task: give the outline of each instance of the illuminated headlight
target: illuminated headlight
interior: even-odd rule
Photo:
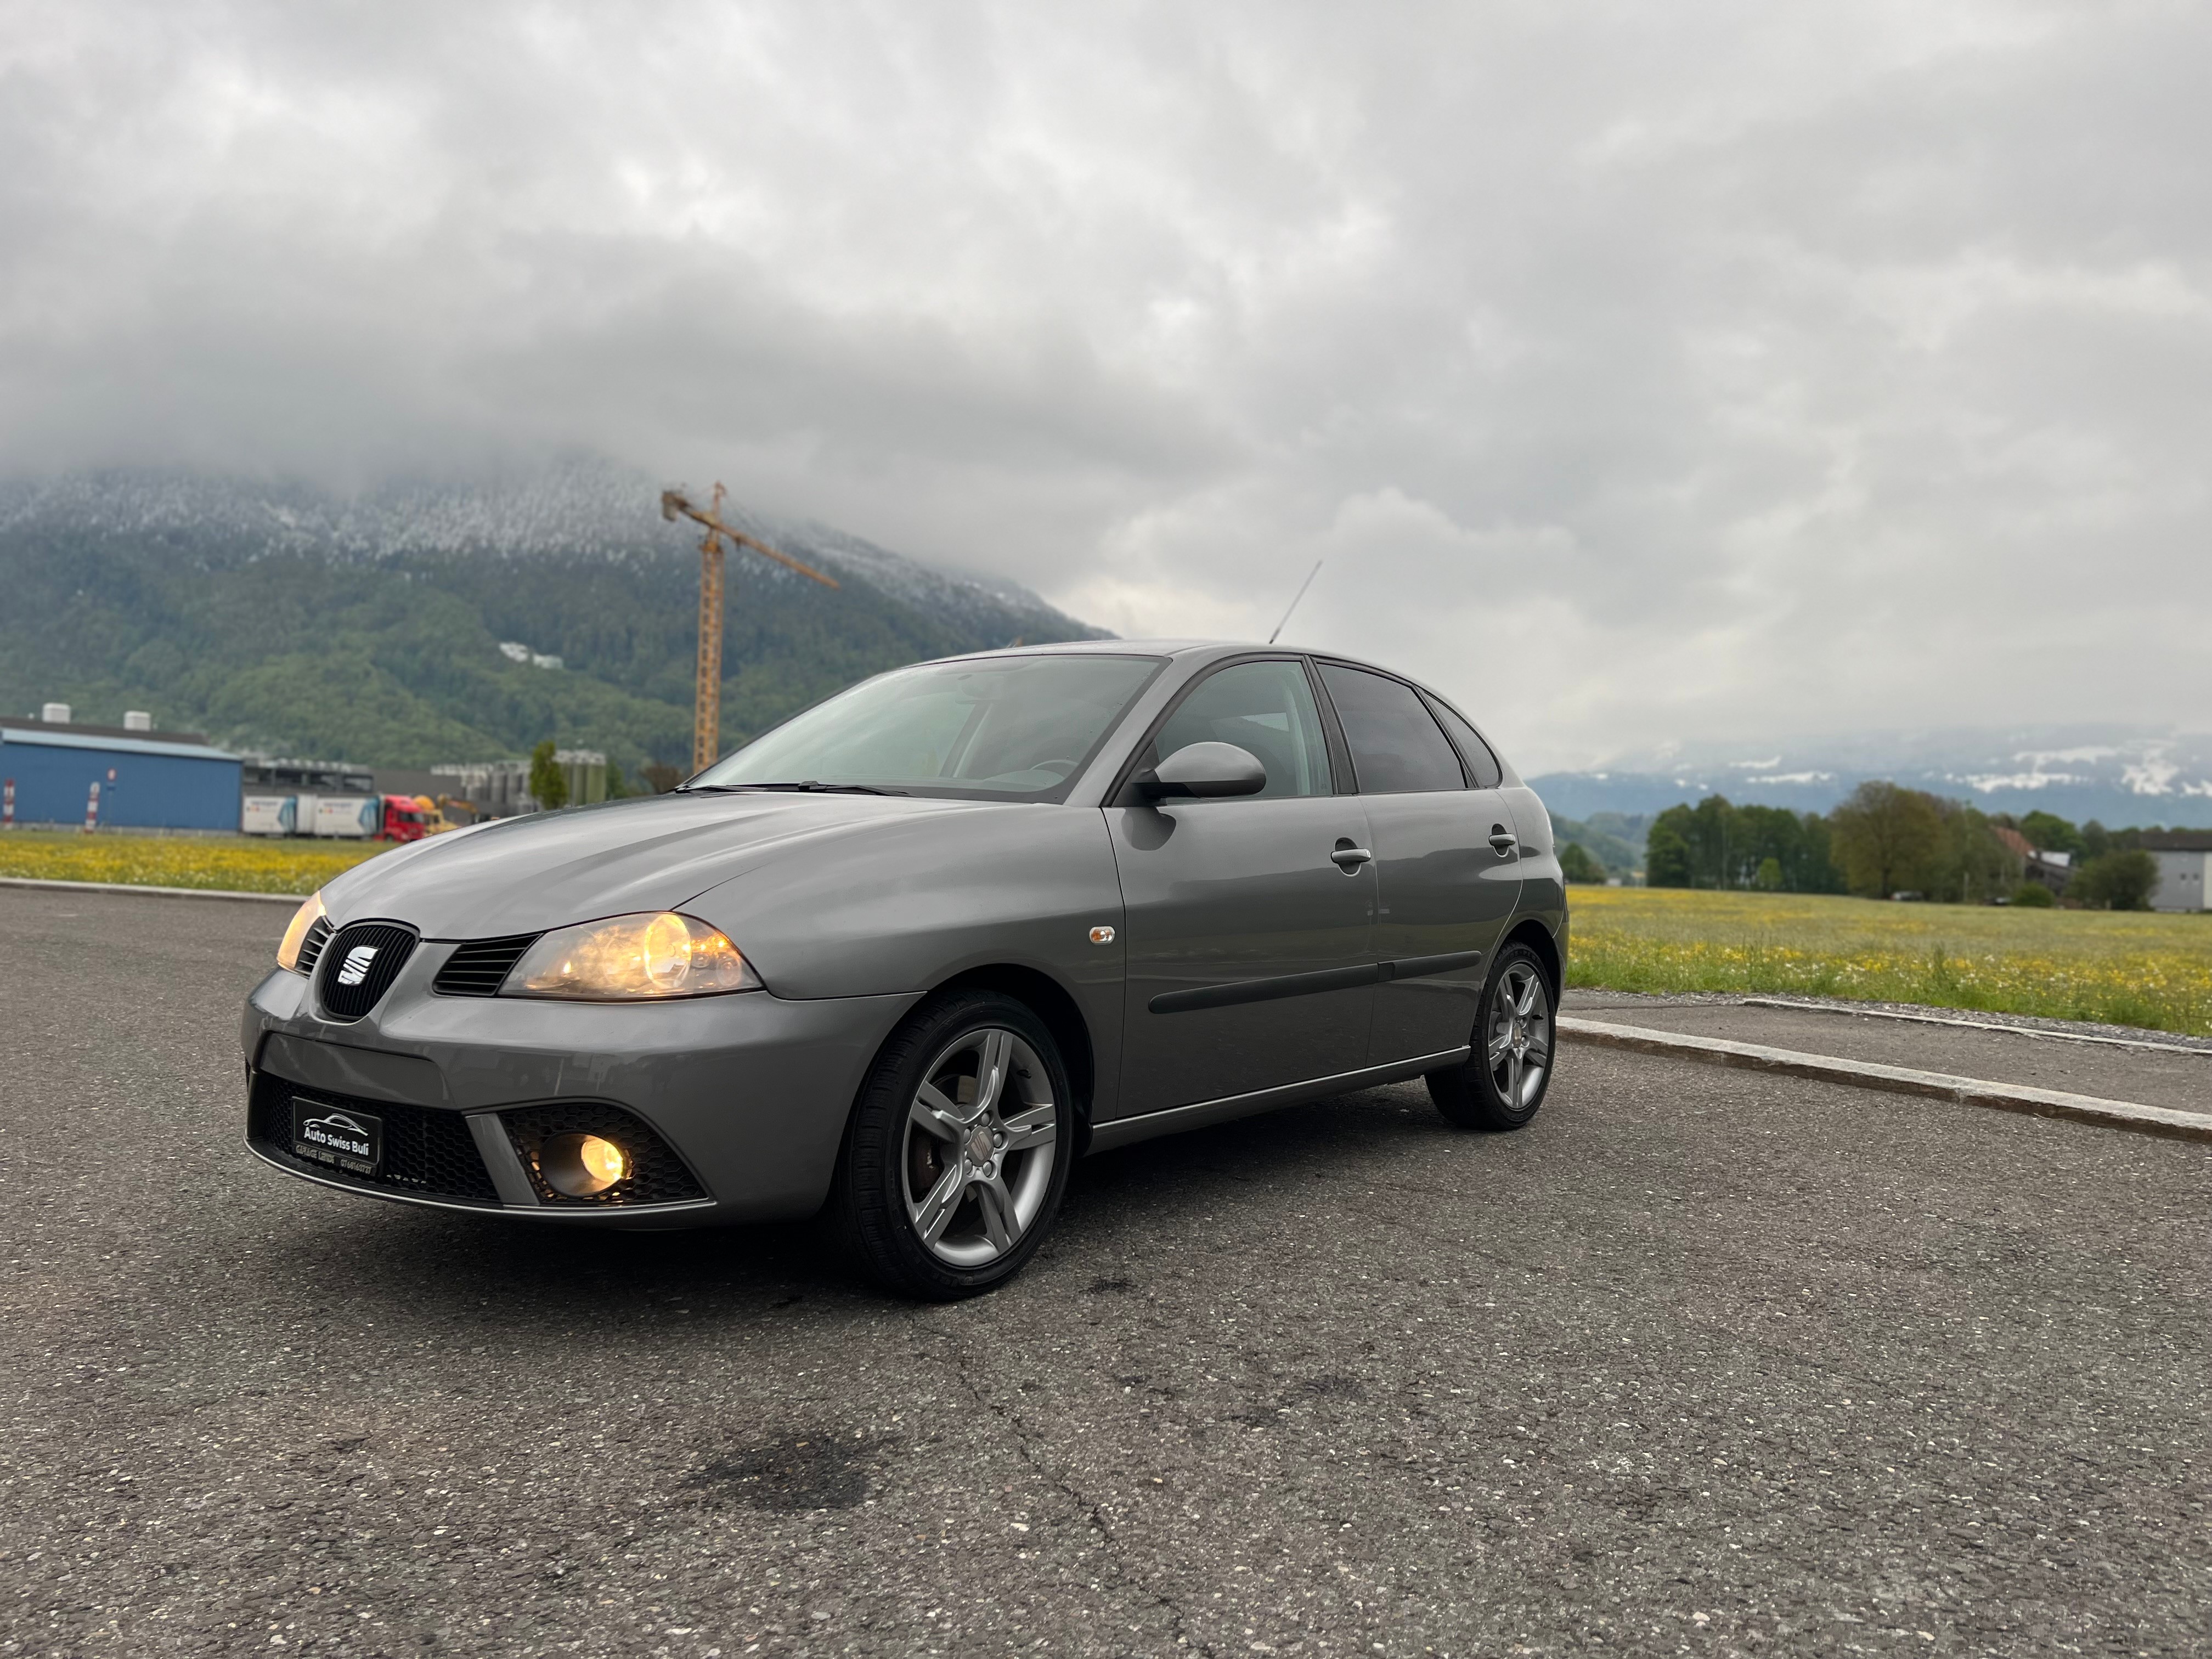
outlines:
[[[278,946],[277,959],[280,968],[297,972],[301,948],[307,934],[316,921],[324,918],[326,914],[319,890],[302,903],[289,922]]]
[[[540,938],[519,960],[502,984],[501,994],[592,1000],[629,1000],[711,995],[760,988],[760,981],[735,945],[724,934],[692,917],[665,912],[622,916],[556,930]]]

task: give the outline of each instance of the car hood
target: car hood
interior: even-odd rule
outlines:
[[[998,803],[854,795],[697,793],[625,800],[501,821],[408,844],[350,870],[325,888],[325,900],[335,923],[373,917],[403,921],[428,938],[467,939],[529,933],[610,915],[677,908],[766,861],[807,848],[892,829],[920,816],[1000,811]]]

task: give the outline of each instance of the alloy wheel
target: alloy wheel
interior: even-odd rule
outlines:
[[[1486,1061],[1498,1097],[1510,1112],[1529,1110],[1540,1097],[1552,1054],[1553,1036],[1551,1006],[1542,977],[1532,962],[1518,961],[1510,963],[1495,984],[1486,1027]]]
[[[1012,1251],[1036,1217],[1050,1190],[1058,1148],[1057,1115],[1047,1067],[1021,1036],[1001,1027],[983,1027],[958,1037],[933,1061],[908,1107],[901,1163],[907,1212],[918,1239],[941,1261],[963,1268],[985,1266]]]

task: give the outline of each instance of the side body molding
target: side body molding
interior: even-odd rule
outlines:
[[[1396,959],[1334,969],[1243,981],[1235,983],[1160,994],[1147,1000],[1148,1012],[1165,1014],[1279,1000],[1373,984],[1391,982],[1456,971],[1478,965],[1486,953],[1480,950]]]

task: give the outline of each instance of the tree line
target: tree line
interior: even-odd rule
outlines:
[[[2050,904],[2051,886],[2033,878],[2004,830],[2013,830],[2034,850],[2068,855],[2063,889],[2066,902],[2100,908],[2144,909],[2158,878],[2155,862],[2139,845],[2139,830],[2108,830],[2094,820],[2078,826],[2048,812],[1987,815],[1968,804],[1878,780],[1864,782],[1826,815],[1731,802],[1718,794],[1658,813],[1650,826],[1644,849],[1649,886],[1851,894],[1881,899],[1908,895],[1942,902]]]

